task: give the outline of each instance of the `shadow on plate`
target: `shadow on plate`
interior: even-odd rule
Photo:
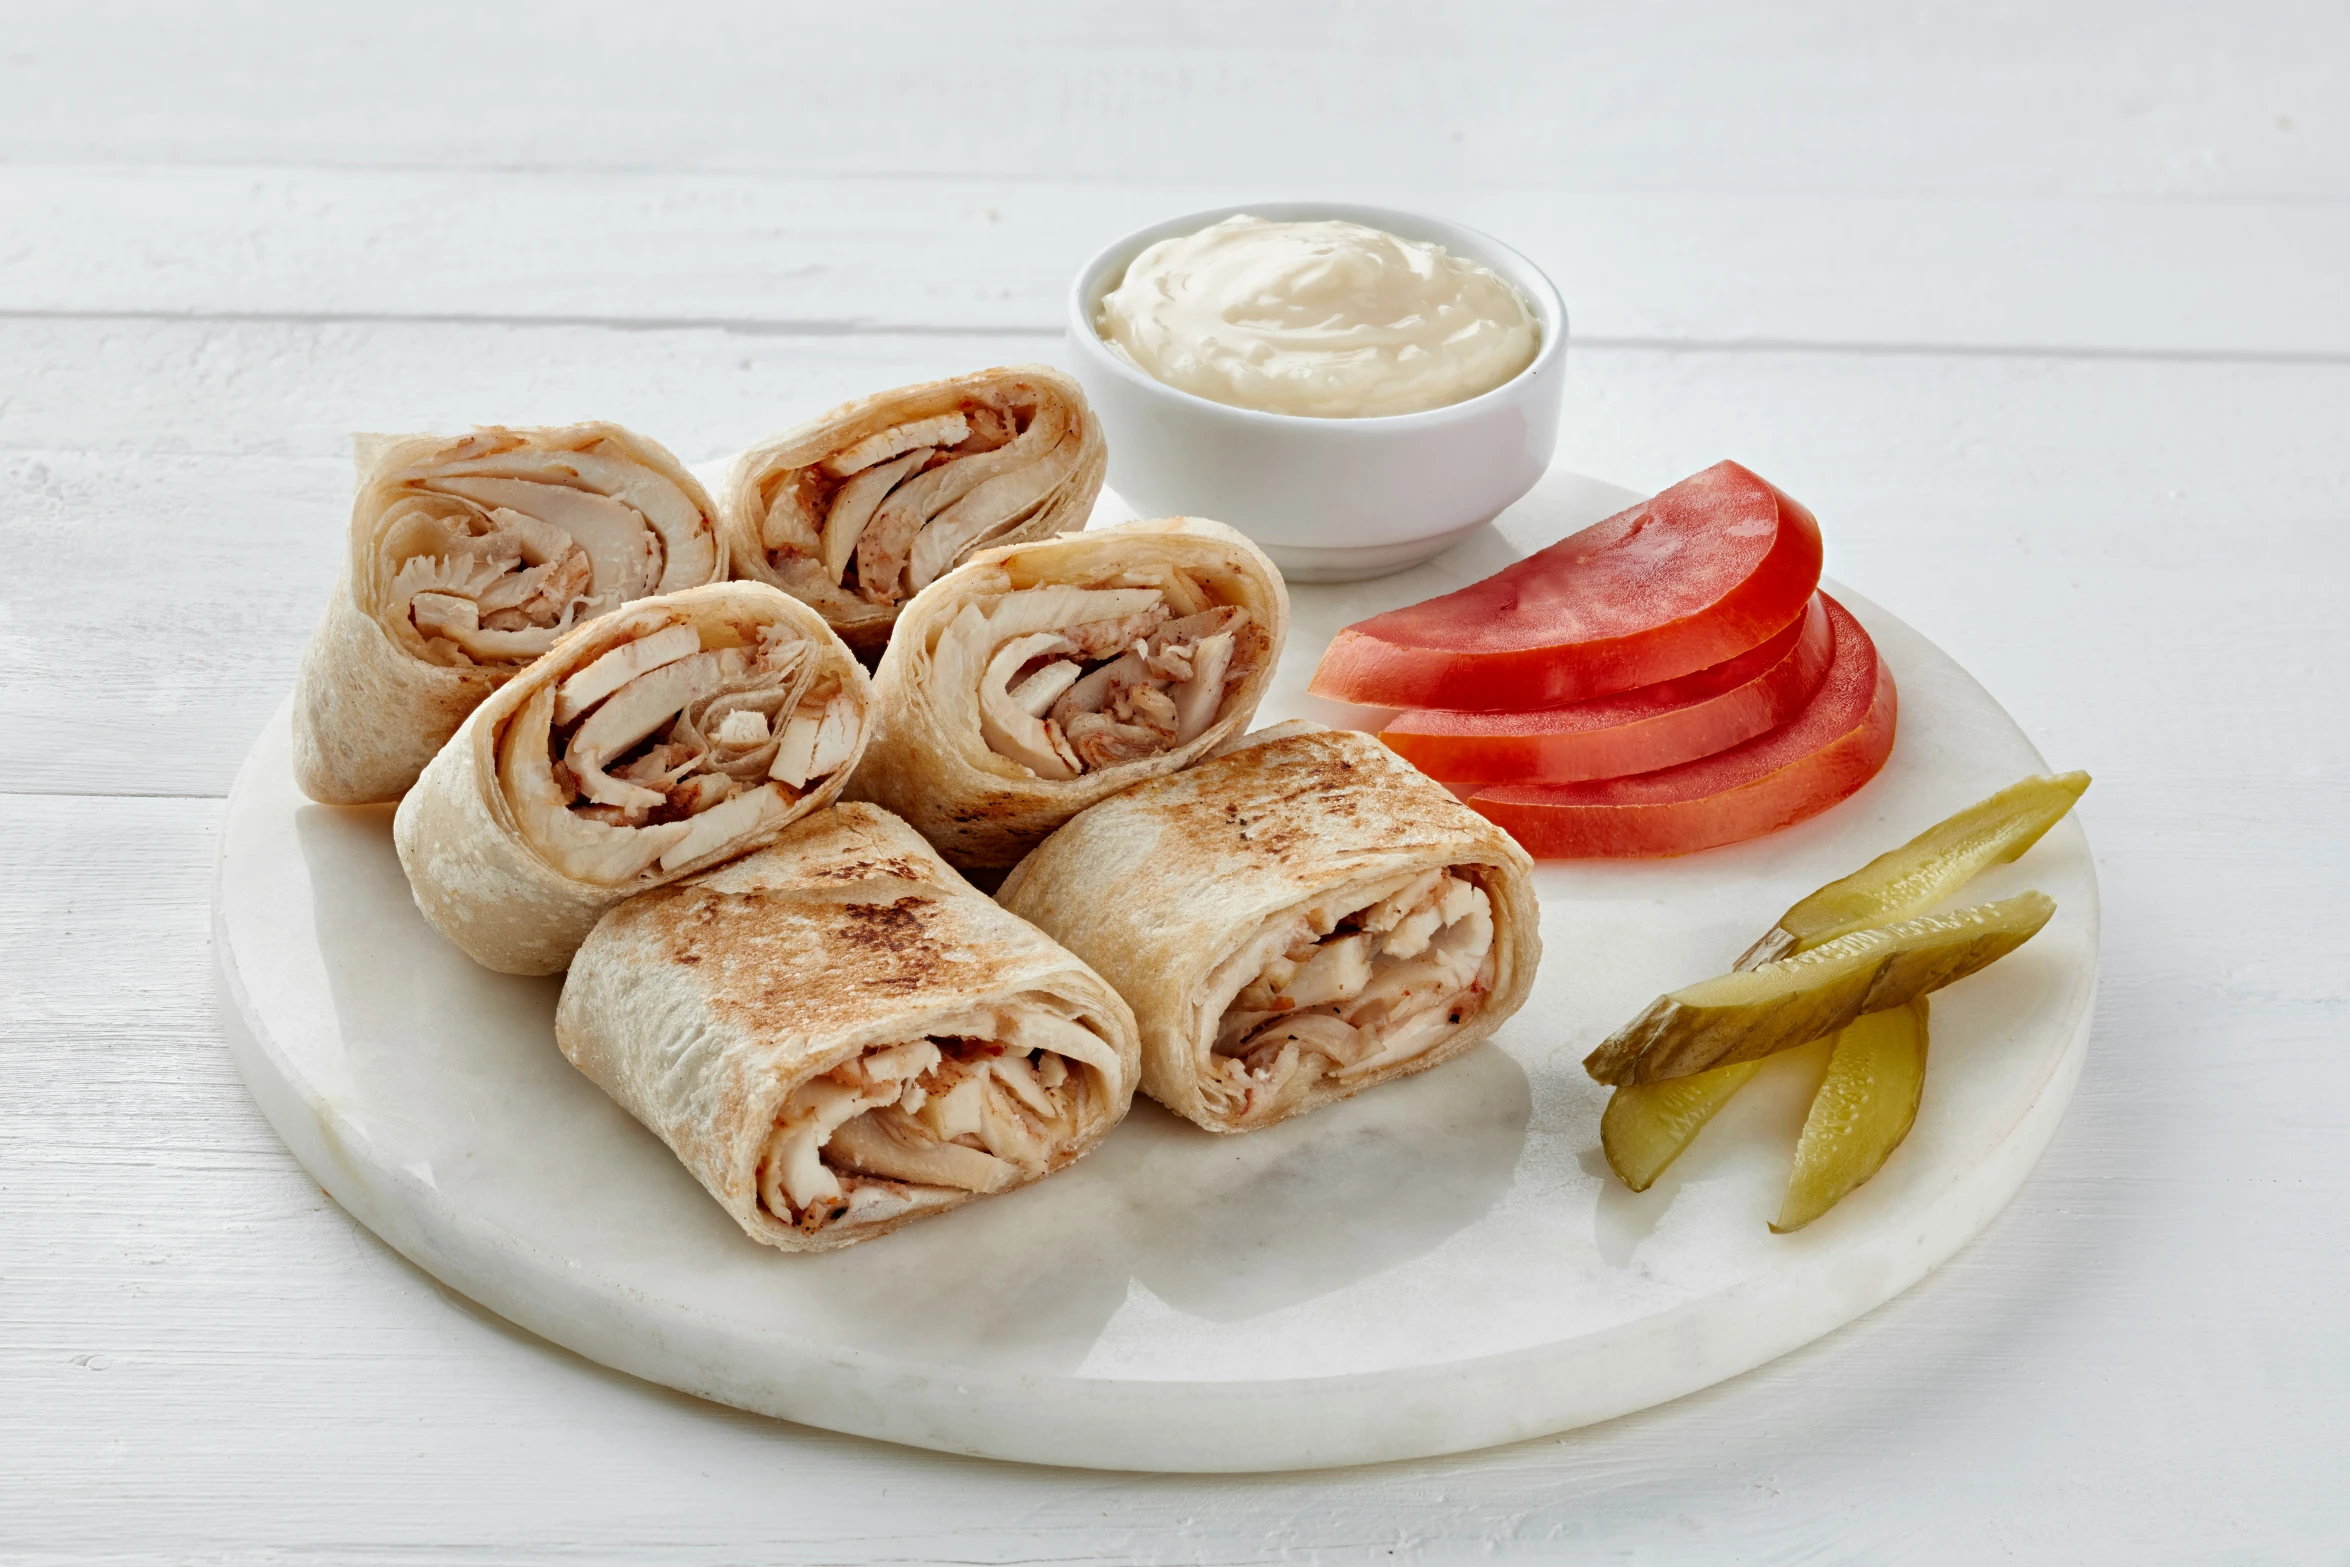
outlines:
[[[1430,1251],[1484,1215],[1508,1188],[1525,1139],[1532,1097],[1522,1068],[1502,1050],[1486,1046],[1457,1062],[1264,1132],[1226,1138],[1197,1129],[1144,1100],[1091,1156],[1052,1180],[817,1262],[836,1331],[853,1343],[935,1361],[1065,1372],[1082,1362],[1137,1280],[1176,1311],[1233,1324],[1336,1291]]]
[[[356,1126],[400,1149],[406,1171],[474,1215],[620,1283],[719,1310],[762,1331],[801,1334],[920,1362],[1049,1372],[1077,1367],[1138,1280],[1175,1310],[1231,1324],[1332,1292],[1428,1252],[1484,1215],[1508,1187],[1527,1135],[1532,1095],[1523,1069],[1495,1047],[1264,1132],[1220,1138],[1143,1102],[1097,1151],[1055,1178],[841,1252],[793,1258],[747,1240],[665,1147],[564,1062],[551,1039],[558,980],[505,977],[480,969],[422,925],[390,842],[389,809],[303,806],[294,813]]]

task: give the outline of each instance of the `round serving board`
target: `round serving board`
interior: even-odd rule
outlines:
[[[1922,637],[1861,598],[1838,593],[1876,638],[1901,687],[1900,737],[1887,770],[1852,800],[1774,838],[1673,861],[1542,865],[1544,963],[1527,1007],[1468,1058],[1262,1133],[1220,1139],[1143,1102],[1099,1150],[1057,1178],[839,1253],[788,1257],[750,1242],[658,1141],[566,1064],[551,1038],[559,981],[507,978],[476,967],[432,933],[413,907],[390,841],[390,810],[323,808],[297,793],[282,710],[244,765],[228,803],[216,904],[216,945],[231,1049],[260,1104],[296,1156],[343,1206],[422,1268],[503,1316],[607,1366],[749,1410],[927,1448],[1052,1464],[1171,1471],[1268,1470],[1420,1457],[1553,1432],[1656,1404],[1737,1374],[1849,1322],[1914,1282],[1979,1230],[2015,1191],[2050,1138],[2082,1064],[2096,980],[2098,893],[2084,835],[2070,819],[1978,888],[1985,898],[2036,885],[2059,901],[2057,918],[2015,956],[1935,997],[1932,1060],[1916,1129],[1873,1181],[1797,1236],[1770,1234],[1817,1051],[1772,1063],[1647,1194],[1617,1184],[1597,1151],[1603,1092],[1578,1065],[1590,1047],[1659,992],[1723,970],[1793,899],[2045,763],[1992,697]],[[1500,521],[1424,567],[1374,582],[1297,589],[1288,654],[1260,721],[1339,715],[1302,692],[1328,636],[1361,615],[1461,585],[1634,499],[1598,482],[1556,473]]]

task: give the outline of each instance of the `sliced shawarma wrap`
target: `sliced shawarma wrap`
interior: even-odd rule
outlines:
[[[1143,1093],[1213,1132],[1252,1131],[1456,1057],[1489,1035],[1525,1002],[1541,952],[1530,859],[1509,837],[1367,735],[1286,723],[1191,769],[1151,780],[1090,808],[1045,840],[1006,879],[998,899],[1090,963],[1132,1004],[1143,1038]]]
[[[1103,482],[1107,458],[1100,428],[1075,381],[1045,366],[1000,368],[887,391],[842,406],[741,454],[725,487],[724,520],[735,574],[782,588],[817,608],[855,650],[871,659],[887,640],[904,603],[975,550],[1083,528]]]
[[[647,599],[577,629],[473,712],[403,800],[393,822],[396,846],[420,908],[440,932],[480,963],[506,973],[559,972],[603,911],[630,896],[755,849],[838,795],[868,738],[872,711],[865,671],[811,609],[760,583],[720,583]]]
[[[472,709],[574,627],[637,599],[724,580],[727,559],[711,497],[664,447],[612,424],[593,423],[552,429],[482,428],[463,436],[361,436],[347,566],[303,660],[293,709],[296,780],[310,797],[333,804],[397,800]]]
[[[904,815],[953,864],[978,870],[1007,867],[1069,817],[1121,789],[1189,765],[1246,727],[1273,673],[1290,616],[1286,590],[1273,564],[1240,533],[1212,520],[1175,518],[1127,524],[982,552],[909,603],[875,677],[878,729],[850,792]]]
[[[1138,1072],[1134,1019],[1114,990],[1071,954],[973,889],[906,825],[873,805],[848,804],[810,816],[759,853],[620,904],[599,921],[568,972],[557,1016],[557,1040],[570,1061],[660,1137],[753,1239],[788,1251],[831,1250],[1052,1174],[1094,1147],[1128,1111]]]

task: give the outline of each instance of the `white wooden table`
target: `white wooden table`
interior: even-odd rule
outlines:
[[[1408,1558],[2339,1563],[2350,1559],[2350,855],[2350,629],[2350,16],[2340,5],[1498,8],[1006,7],[241,7],[229,12],[78,0],[0,15],[0,1165],[0,1559],[15,1561],[1268,1561]],[[233,1075],[213,1012],[207,902],[221,794],[291,674],[342,551],[351,431],[614,417],[705,461],[850,393],[996,361],[1057,356],[1060,291],[1081,257],[1126,226],[1218,200],[1308,193],[1436,209],[1508,237],[1559,278],[1575,322],[1562,460],[1641,488],[1735,455],[1812,503],[1828,528],[1831,571],[1935,637],[2000,695],[2055,762],[2099,775],[2084,812],[2104,881],[2107,967],[2088,1073],[2056,1145],[2012,1209],[1926,1284],[1848,1329],[1731,1384],[1604,1427],[1443,1462],[1227,1481],[1054,1472],[948,1459],[765,1421],[643,1385],[546,1346],[445,1292],[343,1215],[285,1154]]]

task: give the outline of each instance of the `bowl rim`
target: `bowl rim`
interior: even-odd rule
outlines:
[[[1388,431],[1426,428],[1470,420],[1522,394],[1529,383],[1554,368],[1564,355],[1568,333],[1567,312],[1555,282],[1526,255],[1479,229],[1428,213],[1374,204],[1316,200],[1281,200],[1225,204],[1167,218],[1130,231],[1096,251],[1078,270],[1067,293],[1067,330],[1074,352],[1135,387],[1186,406],[1269,428],[1358,429]],[[1160,381],[1112,350],[1094,324],[1095,306],[1140,252],[1149,245],[1243,213],[1279,221],[1343,220],[1361,223],[1465,255],[1501,273],[1532,305],[1543,338],[1534,358],[1507,381],[1472,398],[1412,413],[1352,417],[1280,413],[1226,404]]]

